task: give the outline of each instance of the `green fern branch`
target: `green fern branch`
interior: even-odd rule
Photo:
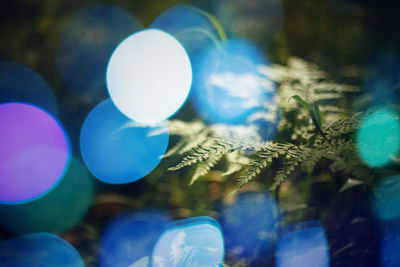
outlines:
[[[207,174],[211,169],[213,167],[218,163],[221,158],[222,158],[223,154],[219,154],[215,155],[210,155],[207,161],[200,162],[197,166],[195,172],[192,177],[190,182],[189,185],[192,185],[198,178]]]
[[[184,167],[189,166],[208,159],[213,156],[218,156],[235,150],[240,148],[242,146],[221,140],[214,139],[212,143],[205,146],[199,145],[193,149],[191,154],[183,158],[181,162],[177,165],[168,169],[170,171],[178,170]]]

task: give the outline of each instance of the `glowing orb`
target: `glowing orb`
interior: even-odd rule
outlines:
[[[283,236],[278,245],[276,253],[276,259],[277,267],[287,267],[310,266],[326,267],[330,266],[329,261],[329,254],[327,240],[325,232],[320,223],[314,222],[308,227],[303,226],[311,223],[303,224],[305,223],[300,224],[303,229],[298,229],[293,231],[289,231]]]
[[[154,211],[140,211],[130,214],[126,214],[119,217],[110,223],[102,234],[100,242],[100,250],[99,261],[101,267],[118,267],[129,266],[142,258],[151,256],[152,251],[155,244],[162,232],[164,227],[170,222],[170,218],[162,212]]]
[[[125,115],[134,120],[143,123],[155,123],[163,121],[175,113],[185,101],[190,90],[192,79],[192,71],[190,61],[184,49],[178,41],[168,34],[162,31],[154,29],[149,29],[134,34],[122,41],[111,56],[107,70],[107,85],[111,98],[115,104]]]
[[[229,205],[224,206],[220,212],[221,216],[219,220],[224,234],[227,253],[235,257],[251,259],[256,261],[264,257],[271,252],[278,235],[278,226],[279,211],[278,207],[274,200],[266,193],[260,192],[252,192],[239,195],[237,201]],[[251,227],[248,226],[251,221]]]
[[[245,41],[237,39],[231,39],[223,42],[219,47],[215,46],[211,46],[202,53],[200,58],[194,66],[196,75],[193,83],[192,100],[195,109],[200,116],[206,121],[212,123],[239,125],[244,126],[257,125],[261,129],[267,129],[265,133],[263,131],[262,136],[267,136],[269,140],[275,135],[278,123],[276,88],[273,82],[265,75],[261,73],[260,69],[268,63],[259,48]]]
[[[399,104],[400,91],[398,85],[400,82],[400,55],[392,50],[383,50],[375,53],[372,57],[366,68],[366,74],[364,80],[364,87],[371,97],[371,104],[376,105]]]
[[[151,261],[153,267],[159,267],[163,266],[167,267],[180,266],[221,266],[224,258],[224,242],[221,230],[217,221],[209,217],[194,217],[187,219],[181,220],[170,224],[158,240],[153,250]]]
[[[262,44],[269,47],[276,45],[276,41],[282,31],[285,22],[284,15],[284,7],[281,0],[253,0],[250,2],[239,0],[221,0],[215,2],[216,16],[221,22],[230,36],[236,36],[245,39],[252,40],[258,44]]]
[[[387,267],[395,267],[399,266],[400,262],[400,229],[397,221],[395,221],[387,225],[384,230],[382,241],[380,254],[382,263],[382,266]]]
[[[45,231],[60,234],[68,230],[77,224],[85,214],[91,203],[93,195],[93,182],[87,169],[78,161],[72,158],[68,169],[64,177],[56,187],[44,196],[28,203],[13,205],[0,205],[0,225],[9,232],[17,235],[35,232],[40,232]]]
[[[161,14],[152,22],[151,27],[159,29],[169,33],[178,40],[189,54],[192,64],[196,61],[197,55],[206,47],[220,42],[222,38],[225,38],[225,34],[218,21],[209,14],[193,6],[186,4],[180,4],[168,9]],[[192,75],[196,75],[195,71]]]
[[[59,182],[67,165],[69,158],[69,143],[61,125],[50,115],[43,110],[31,105],[20,103],[8,103],[0,105],[0,123],[1,127],[0,136],[0,202],[9,204],[25,202],[37,198],[47,192]]]
[[[394,156],[399,152],[400,146],[400,125],[396,114],[389,110],[382,109],[374,112],[368,116],[362,121],[357,134],[357,149],[362,160],[371,167],[380,167],[390,162],[392,156]]]
[[[400,217],[400,175],[395,175],[397,176],[386,177],[378,182],[374,189],[374,195],[372,204],[375,213],[380,219],[385,220],[392,220],[396,219]]]
[[[80,10],[69,19],[60,36],[57,52],[57,63],[58,69],[65,83],[69,89],[80,96],[82,100],[90,104],[96,104],[108,97],[104,76],[106,71],[108,60],[116,46],[124,39],[128,36],[142,28],[138,21],[127,11],[112,5],[104,4],[87,7]]]
[[[169,136],[166,122],[159,126],[148,126],[137,123],[131,120],[119,111],[115,106],[112,101],[108,99],[102,102],[93,109],[85,120],[81,130],[80,143],[81,153],[85,163],[92,174],[105,183],[119,184],[131,182],[140,179],[149,173],[158,165],[168,146]]]
[[[24,102],[36,105],[50,112],[54,115],[58,116],[58,105],[56,99],[52,90],[45,80],[38,74],[32,70],[22,65],[16,63],[0,61],[0,103],[13,102]]]
[[[0,243],[0,261],[2,266],[12,266],[16,267],[29,266],[39,266],[43,267],[64,266],[85,267],[81,257],[74,247],[70,244],[56,235],[42,232],[43,233],[35,233],[17,237],[4,241]]]

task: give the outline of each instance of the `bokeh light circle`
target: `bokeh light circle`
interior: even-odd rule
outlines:
[[[374,187],[374,195],[372,198],[372,206],[374,211],[378,218],[385,221],[400,219],[400,175],[394,175],[396,176],[385,177],[378,181],[378,182]]]
[[[269,194],[262,192],[248,192],[239,195],[237,200],[233,203],[223,206],[220,212],[221,216],[218,220],[220,223],[224,234],[226,251],[233,257],[250,259],[256,261],[261,259],[272,252],[273,247],[278,237],[279,213],[279,209],[275,201],[271,198]],[[251,221],[251,227],[248,226]]]
[[[0,136],[0,202],[5,203],[12,204],[30,201],[41,196],[55,186],[62,178],[69,160],[69,143],[66,135],[60,123],[45,111],[35,106],[22,103],[6,103],[0,105],[0,123],[1,127]]]
[[[73,246],[63,239],[53,234],[42,232],[20,236],[0,242],[0,264],[3,266],[8,266],[19,267],[30,266],[51,267],[55,266],[64,267],[72,266],[77,267],[83,267],[85,266],[82,258]]]
[[[284,232],[286,232],[282,237],[277,247],[276,254],[276,263],[277,267],[288,267],[307,266],[330,267],[330,262],[328,244],[326,235],[324,229],[319,221],[312,221],[310,222],[304,222],[294,225],[289,226]]]
[[[252,41],[266,48],[271,47],[276,44],[276,41],[281,33],[285,22],[284,15],[284,7],[281,0],[254,0],[250,1],[234,0],[222,0],[214,2],[215,8],[215,13],[217,18],[223,25],[230,36],[235,36]]]
[[[88,209],[92,201],[94,190],[93,180],[90,174],[83,164],[76,159],[72,158],[64,177],[49,193],[40,198],[27,203],[12,205],[0,204],[0,225],[9,232],[17,235],[43,231],[61,234],[75,226],[82,218]]]
[[[400,56],[398,52],[391,49],[384,49],[386,50],[377,51],[370,59],[365,69],[364,82],[364,87],[370,97],[371,97],[370,104],[377,106],[391,104],[398,105],[400,98],[400,90],[399,86],[400,80]]]
[[[58,117],[58,105],[54,93],[46,81],[37,73],[25,66],[12,62],[0,61],[0,103],[15,102],[24,102],[33,104],[42,108],[54,115]]]
[[[108,97],[104,75],[105,75],[108,61],[114,49],[123,39],[142,28],[139,22],[127,11],[116,6],[107,4],[100,4],[81,9],[69,18],[60,36],[56,57],[58,69],[66,85],[71,91],[80,96],[81,100],[89,104],[96,104]]]
[[[101,181],[114,184],[119,184],[133,182],[143,177],[149,173],[158,165],[168,146],[169,136],[167,124],[164,122],[157,126],[149,126],[134,122],[119,111],[109,98],[95,107],[86,118],[81,130],[80,143],[81,153],[85,163],[92,174]]]
[[[172,7],[166,10],[162,13],[152,22],[151,27],[162,30],[172,35],[180,42],[187,52],[192,62],[196,62],[198,56],[204,48],[210,45],[215,45],[225,38],[225,33],[218,21],[211,15],[202,10],[187,4],[181,4]],[[194,77],[197,73],[193,73]]]
[[[167,215],[162,212],[155,210],[145,210],[132,213],[121,215],[108,224],[106,228],[101,235],[100,246],[99,263],[101,267],[122,267],[129,266],[144,257],[150,257],[154,246],[157,240],[161,234],[164,228],[171,220]]]
[[[179,42],[172,36],[162,31],[154,29],[149,29],[133,34],[120,43],[112,55],[109,61],[106,78],[108,88],[111,98],[117,107],[128,117],[138,122],[145,123],[155,123],[163,121],[175,113],[185,101],[189,93],[192,80],[192,70],[189,58],[185,50]]]
[[[400,228],[397,220],[393,222],[388,224],[383,227],[382,232],[382,236],[380,253],[381,261],[383,267],[396,267],[400,265]]]
[[[226,124],[246,126],[255,125],[259,125],[263,129],[262,135],[267,139],[272,139],[277,131],[279,116],[276,93],[276,85],[264,74],[260,70],[263,66],[265,67],[268,63],[261,50],[256,46],[246,41],[238,39],[229,39],[216,46],[211,46],[204,50],[200,58],[194,66],[196,74],[193,84],[192,96],[191,100],[197,113],[206,121],[210,123]]]
[[[219,223],[210,217],[201,216],[181,220],[171,223],[162,234],[155,245],[152,253],[151,262],[153,267],[193,266],[221,266],[224,258],[224,241]]]
[[[358,152],[362,160],[368,165],[372,167],[380,167],[390,162],[392,157],[398,153],[400,148],[400,125],[398,120],[398,116],[395,112],[388,109],[382,109],[373,112],[364,118],[357,133],[357,137],[356,139]]]

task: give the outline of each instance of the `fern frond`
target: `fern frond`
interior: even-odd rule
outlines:
[[[244,154],[243,153],[239,153],[239,151],[234,151],[234,152],[227,154],[226,155],[227,167],[224,173],[222,173],[222,176],[228,176],[239,171],[245,166],[247,166],[250,162],[250,158]]]
[[[191,185],[200,177],[205,175],[209,172],[211,168],[215,166],[221,158],[222,158],[223,154],[218,154],[216,155],[211,155],[208,159],[207,161],[200,162],[197,166],[195,172],[192,177],[190,182],[189,185]]]
[[[284,143],[266,142],[265,145],[258,150],[255,155],[257,158],[250,163],[248,167],[238,180],[235,188],[233,192],[234,193],[241,189],[243,186],[256,176],[266,167],[272,162],[274,158],[278,158],[282,156],[291,155],[296,146],[292,144],[288,143]]]
[[[360,159],[356,149],[355,145],[352,140],[348,141],[342,139],[338,139],[335,145],[336,149],[334,150],[335,154],[331,157],[333,157],[333,162],[330,166],[330,170],[333,172],[343,172],[351,175],[363,181],[368,181],[372,177],[371,173],[372,173],[371,169],[364,165]]]
[[[329,158],[329,152],[324,150],[318,150],[317,148],[313,148],[300,146],[295,149],[292,149],[288,155],[287,159],[283,162],[283,166],[281,168],[276,174],[273,180],[274,180],[273,184],[271,185],[270,190],[274,190],[283,183],[294,170],[295,168],[299,166],[307,171],[312,172],[317,164],[322,158],[327,157]]]
[[[284,161],[283,165],[281,168],[276,174],[273,180],[274,181],[270,188],[271,191],[275,190],[277,187],[281,185],[294,170],[303,160],[303,157],[299,156],[298,156],[285,161]]]
[[[200,145],[204,145],[206,144],[209,137],[208,137],[207,133],[203,132],[199,132],[194,138],[186,137],[184,137],[172,148],[164,155],[164,158],[168,157],[175,154],[182,155],[190,151],[194,148]]]
[[[349,118],[338,120],[327,126],[322,130],[328,135],[331,136],[336,136],[348,134],[356,131],[358,128],[361,121],[364,116],[364,114],[360,112],[361,113],[356,113],[356,114]]]
[[[301,165],[301,168],[307,170],[308,172],[312,172],[314,169],[317,163],[324,157],[326,157],[327,151],[322,151],[314,149],[310,149],[308,154],[307,152],[303,158]]]
[[[208,159],[212,156],[222,155],[240,148],[241,146],[236,144],[230,143],[223,140],[219,140],[215,139],[216,140],[212,140],[211,144],[205,145],[207,146],[200,145],[192,149],[192,153],[188,156],[184,157],[180,163],[174,167],[169,168],[170,171],[178,170],[184,167],[189,166]]]

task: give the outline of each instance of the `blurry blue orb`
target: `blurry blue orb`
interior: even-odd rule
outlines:
[[[150,257],[146,256],[148,257],[144,257],[140,259],[133,263],[134,264],[129,265],[129,267],[150,267],[149,263],[150,261]]]
[[[367,116],[361,123],[359,130],[358,130],[356,139],[358,152],[362,160],[368,165],[372,167],[380,167],[390,162],[392,156],[396,156],[400,148],[400,125],[398,119],[398,115],[392,111],[387,109],[383,109],[374,112]]]
[[[219,221],[221,225],[224,234],[226,251],[237,258],[244,258],[254,260],[266,257],[272,250],[277,240],[279,220],[279,210],[277,205],[273,199],[267,193],[261,192],[250,192],[239,195],[237,200],[232,204],[224,206],[220,212],[220,217]]]
[[[364,80],[364,86],[366,90],[371,96],[371,105],[376,105],[399,104],[400,96],[400,90],[399,86],[400,80],[400,56],[395,52],[391,50],[384,50],[376,53],[367,64]]]
[[[224,258],[224,242],[221,230],[218,222],[211,218],[205,217],[195,217],[182,220],[171,223],[163,233],[154,247],[151,262],[153,267],[195,266],[201,267],[214,266],[221,266]]]
[[[121,112],[130,118],[138,122],[148,124],[161,122],[174,114],[181,106],[185,101],[189,93],[192,81],[192,70],[189,58],[185,50],[175,38],[168,34],[162,31],[154,29],[149,29],[134,34],[123,40],[115,50],[110,59],[108,64],[106,77],[108,90],[112,100]]]
[[[84,267],[84,263],[81,257],[74,247],[64,240],[53,234],[41,232],[43,233],[37,233],[25,235],[6,240],[0,243],[0,266],[19,267],[33,266],[48,267],[52,267],[56,266],[61,267]]]
[[[85,120],[81,130],[80,143],[81,153],[85,163],[92,174],[101,181],[114,184],[128,183],[139,179],[145,176],[149,173],[158,165],[168,146],[169,136],[167,124],[163,123],[159,126],[148,126],[137,123],[131,120],[120,112],[115,106],[111,100],[107,99],[95,107],[90,113]]]
[[[93,196],[94,191],[92,179],[87,169],[76,159],[72,158],[65,175],[59,184],[47,194],[40,198],[28,203],[15,205],[0,205],[0,225],[9,232],[17,235],[35,232],[50,232],[60,234],[74,227],[83,217],[90,206]]]
[[[58,105],[54,94],[52,90],[45,80],[38,74],[32,70],[22,65],[12,62],[0,61],[0,103],[11,102],[23,102],[30,103],[42,108],[56,116],[58,116]]]
[[[218,43],[224,36],[224,32],[217,20],[207,13],[193,6],[185,4],[179,4],[168,9],[161,14],[152,22],[151,27],[159,29],[169,33],[179,41],[185,49],[190,57],[192,63],[196,62],[198,54],[206,47]]]
[[[393,222],[393,223],[386,225],[383,235],[382,239],[381,248],[381,260],[384,267],[396,267],[400,266],[400,228],[398,222]]]
[[[105,80],[106,69],[109,58],[115,48],[124,38],[141,29],[139,22],[128,12],[115,6],[102,4],[104,5],[97,5],[78,11],[74,16],[70,18],[62,32],[59,40],[59,44],[57,52],[57,61],[58,69],[68,88],[78,95],[86,102],[92,104],[96,104],[108,97]]]
[[[257,119],[257,114],[261,115],[267,113],[276,119],[277,114],[274,114],[273,108],[276,107],[276,88],[274,83],[267,77],[259,72],[260,66],[268,64],[261,51],[255,46],[242,40],[236,39],[230,39],[220,44],[220,47],[212,46],[207,49],[203,52],[202,57],[193,68],[197,74],[193,86],[193,102],[195,109],[202,118],[211,123],[220,123],[240,125],[246,125]],[[272,123],[270,127],[274,127]]]
[[[395,175],[397,176],[386,177],[378,182],[374,189],[374,196],[372,200],[372,205],[375,213],[380,219],[385,220],[392,220],[400,218],[400,175]]]
[[[283,235],[278,245],[276,252],[276,261],[277,267],[306,267],[310,266],[319,267],[326,267],[330,266],[329,253],[326,235],[324,230],[320,223],[312,223],[305,224],[301,224],[301,229],[290,231]]]
[[[250,1],[236,0],[220,0],[214,2],[216,18],[220,21],[227,31],[228,35],[246,39],[264,47],[270,47],[276,44],[276,41],[281,33],[284,25],[284,8],[281,0],[254,0]]]
[[[123,215],[115,219],[106,227],[101,236],[100,245],[99,262],[101,267],[120,267],[130,266],[145,257],[150,257],[152,253],[153,248],[163,229],[171,220],[166,214],[154,210],[152,211],[140,211],[130,214]],[[135,266],[139,265],[138,262]]]

